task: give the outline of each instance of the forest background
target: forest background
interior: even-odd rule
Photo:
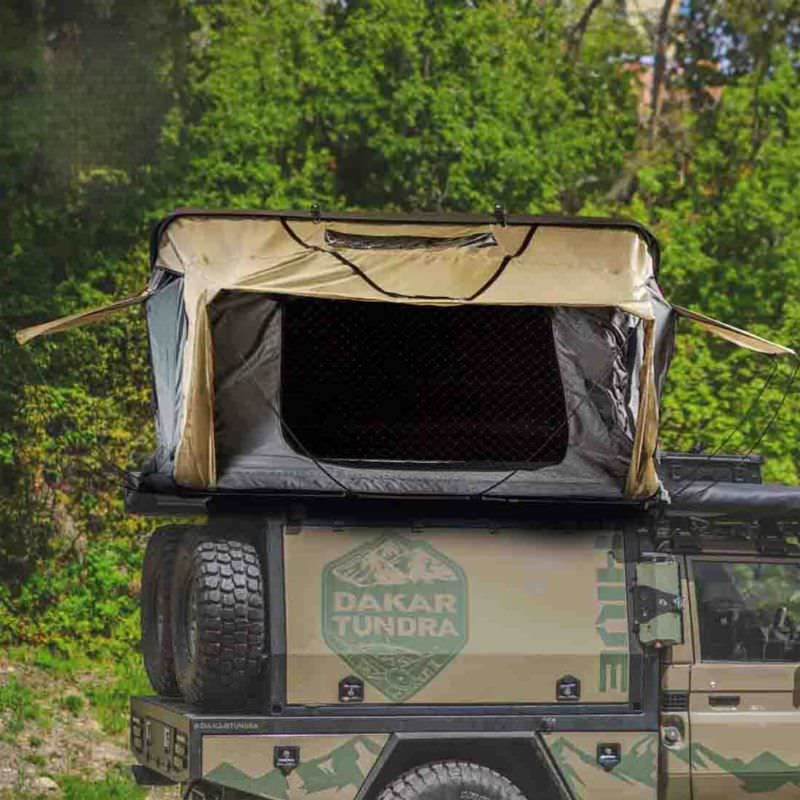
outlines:
[[[127,693],[145,688],[137,658],[140,555],[152,522],[123,514],[121,468],[136,468],[153,444],[144,323],[137,312],[21,348],[12,339],[16,328],[107,301],[140,288],[147,281],[147,234],[155,220],[176,206],[432,210],[490,212],[498,202],[511,212],[631,216],[652,228],[664,246],[660,283],[670,299],[797,347],[800,316],[800,5],[797,0],[655,0],[647,13],[622,0],[99,0],[4,0],[0,5],[0,649],[0,738],[13,754],[17,797],[43,775],[68,796],[92,797],[83,764],[63,764],[45,751],[48,733],[42,702],[69,728],[70,718],[96,728],[95,743],[124,730]],[[797,484],[800,467],[800,394],[780,404],[791,371],[683,328],[662,411],[663,447],[763,453],[767,479]],[[137,796],[106,764],[97,798]],[[54,700],[40,699],[47,684],[59,689]]]

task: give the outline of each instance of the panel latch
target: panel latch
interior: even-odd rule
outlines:
[[[364,683],[360,678],[351,675],[344,678],[339,682],[339,701],[343,703],[354,703],[363,702],[364,698]]]
[[[279,745],[274,747],[274,766],[279,769],[286,775],[298,766],[300,761],[300,747],[291,745]]]
[[[581,683],[579,679],[571,675],[565,675],[558,680],[556,684],[556,697],[558,701],[567,702],[576,702],[580,700],[581,688]]]
[[[621,747],[619,743],[599,743],[597,746],[597,762],[605,771],[610,771],[616,767],[621,761]]]

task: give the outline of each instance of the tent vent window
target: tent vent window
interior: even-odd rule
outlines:
[[[363,250],[437,250],[455,248],[481,248],[497,246],[497,241],[492,233],[480,233],[454,237],[434,237],[387,235],[368,235],[344,233],[333,230],[327,230],[325,234],[325,241],[328,246],[335,248]]]
[[[285,436],[298,451],[306,451],[317,458],[344,461],[448,462],[480,464],[552,464],[563,460],[569,433],[564,399],[549,310],[543,308],[472,306],[442,308],[394,304],[292,298],[283,304],[282,387],[281,404]]]

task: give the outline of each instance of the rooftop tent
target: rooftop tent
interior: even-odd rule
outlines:
[[[146,291],[109,306],[23,331],[19,340],[93,321],[137,302],[146,302],[156,400],[157,451],[144,480],[149,486],[224,491],[494,496],[616,499],[650,497],[660,488],[654,464],[659,393],[672,351],[674,315],[655,282],[659,250],[651,234],[633,223],[601,220],[512,217],[508,218],[336,215],[316,218],[300,213],[182,211],[165,218],[155,229],[151,248],[152,276]],[[698,314],[705,329],[762,352],[791,352]]]

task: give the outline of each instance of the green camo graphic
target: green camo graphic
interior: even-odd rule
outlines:
[[[322,577],[322,634],[326,644],[344,660],[353,671],[391,700],[401,702],[411,697],[432,680],[462,649],[467,641],[467,578],[459,566],[427,543],[398,536],[388,536],[365,544],[325,566]]]
[[[658,752],[658,740],[656,734],[648,734],[631,746],[622,756],[620,763],[607,774],[621,782],[630,784],[635,783],[642,784],[650,788],[656,788]],[[587,793],[592,788],[583,782],[577,772],[569,763],[569,755],[572,754],[583,763],[597,770],[604,771],[597,763],[596,752],[585,752],[567,737],[559,737],[550,746],[550,751],[557,763],[573,795],[577,798],[590,797]]]
[[[606,552],[606,566],[596,570],[596,585],[599,613],[595,623],[597,632],[603,643],[603,649],[600,654],[598,688],[601,693],[613,691],[628,692],[629,656],[628,634],[623,628],[626,619],[627,593],[624,568],[624,556],[620,537],[609,532],[595,536],[594,549]]]
[[[705,768],[711,763],[726,773],[734,775],[741,782],[741,788],[744,792],[754,794],[769,793],[778,790],[787,784],[800,788],[800,764],[791,765],[775,754],[765,751],[748,761],[737,758],[727,758],[708,747],[699,743],[691,745],[691,757],[686,752],[676,751],[677,756],[688,763],[691,758],[691,765],[694,769]]]
[[[763,752],[748,761],[737,758],[728,758],[701,744],[692,744],[690,756],[688,751],[675,751],[674,755],[695,768],[703,768],[712,763],[725,773],[733,775],[740,781],[742,791],[749,794],[764,794],[774,792],[789,784],[800,788],[800,764],[793,766],[771,752]],[[639,783],[651,788],[656,787],[657,737],[651,734],[638,741],[623,755],[620,764],[607,774],[625,783]],[[591,796],[586,793],[592,788],[585,785],[567,759],[571,753],[583,763],[599,770],[596,760],[596,754],[584,751],[568,738],[562,737],[552,743],[550,750],[574,796],[578,798]]]
[[[325,755],[301,764],[292,772],[293,782],[296,777],[300,782],[300,793],[309,794],[354,787],[353,795],[360,788],[366,778],[359,766],[359,754],[361,747],[377,757],[382,747],[365,737],[356,737]],[[226,762],[217,767],[205,776],[205,780],[270,800],[289,800],[289,782],[281,770],[275,768],[259,777],[251,777],[231,764]]]

